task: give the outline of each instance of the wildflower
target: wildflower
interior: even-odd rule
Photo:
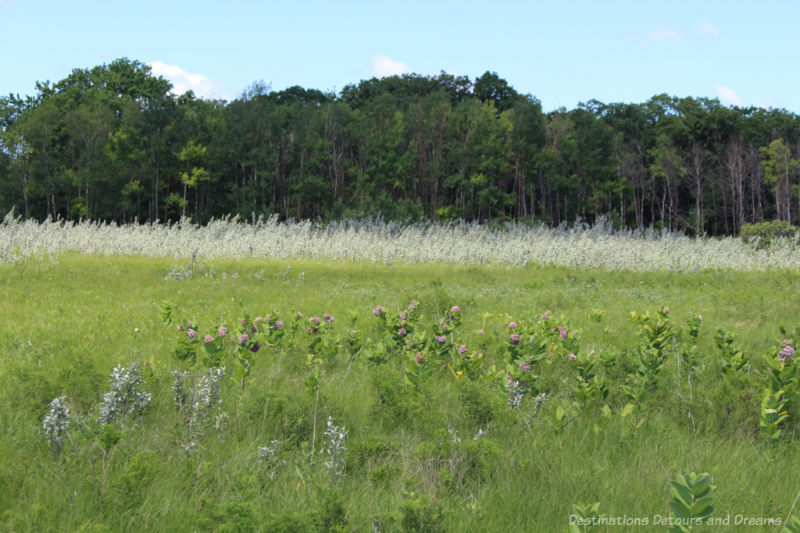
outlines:
[[[484,331],[483,329],[479,329],[475,332],[479,335],[484,335]]]
[[[112,390],[104,394],[100,407],[98,417],[105,424],[109,424],[120,418],[132,413],[141,413],[150,403],[152,396],[148,393],[139,393],[136,388],[143,383],[141,367],[138,363],[132,362],[126,369],[121,366],[116,366],[110,375]]]
[[[251,328],[251,332],[253,333],[257,333],[258,331],[258,329],[256,325],[253,325]]]
[[[190,339],[194,339],[196,337],[197,333],[194,329],[188,329],[187,333],[187,337]]]
[[[563,325],[565,326],[560,326],[552,331],[558,331],[560,338],[564,339],[567,338],[568,334],[568,330],[567,326]]]
[[[515,333],[514,333],[510,335],[510,341],[512,345],[518,345],[520,341],[520,337],[519,334]]]
[[[282,329],[283,325],[282,321],[279,320],[275,322],[274,326],[273,326],[275,330],[279,330]]]
[[[467,347],[464,345],[460,345],[458,349],[458,352],[463,355],[464,354],[468,351]]]
[[[512,321],[508,325],[509,328],[512,329],[512,330],[517,328],[517,323]]]
[[[662,313],[666,315],[667,314],[670,312],[670,308],[669,307],[665,307],[662,309]]]
[[[318,317],[311,317],[309,321],[315,325],[318,326],[320,323],[320,318]]]
[[[258,323],[262,321],[262,317],[258,316],[257,316],[254,321],[254,322]]]
[[[443,334],[442,336],[437,336],[436,339],[440,344],[442,344],[446,342],[446,338]]]
[[[184,330],[183,326],[179,324],[177,327],[177,328],[179,332],[183,332]]]
[[[778,357],[780,362],[784,363],[788,361],[793,359],[794,355],[794,350],[792,345],[788,344],[779,352]]]
[[[50,409],[43,421],[42,426],[46,440],[53,450],[54,455],[58,455],[63,448],[64,437],[68,435],[67,433],[69,426],[69,410],[64,404],[67,398],[62,396],[52,400],[50,404]]]
[[[331,315],[326,313],[324,316],[324,320],[325,319],[327,323],[331,324],[334,322],[335,318],[335,317]]]
[[[250,349],[250,351],[254,353],[258,352],[260,348],[260,344],[257,342],[256,341]]]
[[[458,312],[460,312],[460,307],[456,305],[455,305],[451,307],[451,311],[455,313]]]
[[[566,357],[567,357],[568,360],[576,360],[577,358],[577,356],[576,355],[572,353],[568,353]]]
[[[408,309],[410,311],[414,311],[416,307],[417,302],[413,302],[409,304]]]
[[[381,316],[381,315],[384,311],[384,309],[382,305],[378,305],[373,311],[373,315],[377,317]]]
[[[246,333],[242,333],[238,338],[238,342],[241,344],[243,344],[249,341],[249,337]]]
[[[210,335],[206,335],[204,339],[204,340],[206,343],[210,343],[214,342],[214,337]]]
[[[552,311],[548,311],[541,315],[542,320],[546,320],[549,319],[552,314]]]
[[[415,356],[414,359],[416,363],[420,364],[424,363],[424,355],[418,352]]]
[[[400,336],[404,336],[407,334],[407,330],[404,328],[400,328],[398,331],[398,335]]]
[[[221,337],[225,337],[227,333],[227,328],[223,327],[220,327],[218,330],[218,336]]]
[[[302,313],[299,311],[297,311],[295,317],[297,319],[301,319],[302,317]]]
[[[240,322],[241,326],[246,326],[247,323],[245,319],[241,319]]]
[[[405,312],[401,312],[399,316],[400,316],[400,319],[404,321],[407,320],[407,313]]]
[[[528,372],[531,368],[529,363],[528,362],[524,362],[519,365],[519,367],[521,372],[524,373]]]

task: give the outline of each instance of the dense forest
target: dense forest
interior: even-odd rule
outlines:
[[[36,95],[0,97],[0,210],[28,218],[92,219],[117,222],[175,220],[185,215],[200,223],[231,214],[245,217],[278,215],[282,219],[335,219],[378,215],[396,220],[439,219],[543,221],[552,224],[605,217],[619,225],[637,228],[652,226],[701,235],[737,234],[743,224],[768,220],[800,221],[799,157],[800,153],[800,118],[787,110],[727,107],[715,99],[658,95],[641,104],[589,102],[545,113],[536,97],[520,94],[506,81],[490,71],[473,80],[444,73],[436,76],[407,75],[368,80],[345,87],[337,94],[296,87],[274,92],[264,83],[255,83],[232,102],[203,100],[190,93],[173,96],[170,81],[152,75],[147,64],[121,59],[89,69],[77,69],[58,83],[36,83]]]

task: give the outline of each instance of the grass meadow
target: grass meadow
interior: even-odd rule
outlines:
[[[320,259],[206,259],[179,269],[172,258],[64,253],[53,260],[30,258],[0,265],[0,531],[568,531],[640,531],[665,530],[675,512],[673,482],[681,472],[709,473],[714,489],[709,492],[713,511],[694,510],[717,525],[693,525],[695,531],[782,531],[800,489],[800,416],[794,360],[777,354],[800,339],[800,278],[796,268],[755,271],[634,272],[553,266],[473,265],[454,263],[388,264]],[[107,414],[113,369],[139,363],[137,393],[151,395],[141,410],[118,402],[116,419]],[[43,423],[57,397],[63,397],[69,425],[45,435]],[[605,524],[575,523],[595,505]],[[225,367],[225,376],[214,382],[208,371]],[[779,405],[773,412],[762,402],[769,395]],[[182,399],[173,370],[184,377]]]

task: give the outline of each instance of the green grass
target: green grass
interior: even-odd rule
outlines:
[[[713,474],[715,516],[736,516],[785,518],[800,486],[792,473],[800,471],[800,409],[793,405],[781,439],[771,444],[758,428],[765,354],[772,353],[784,338],[778,326],[798,327],[800,278],[795,271],[678,274],[606,272],[550,267],[517,268],[440,265],[378,265],[321,261],[213,261],[216,277],[165,280],[170,260],[66,255],[55,263],[36,261],[0,265],[0,474],[0,531],[286,531],[341,530],[564,531],[573,503],[600,502],[600,512],[610,516],[669,517],[669,482],[682,470]],[[464,321],[455,342],[484,353],[484,370],[494,363],[502,370],[507,318],[531,321],[549,309],[579,331],[581,358],[616,353],[617,365],[597,367],[608,383],[612,418],[603,424],[599,404],[586,404],[566,427],[556,431],[555,409],[574,400],[575,367],[560,359],[537,370],[539,385],[550,397],[536,417],[529,397],[521,410],[530,417],[530,432],[507,403],[501,380],[458,380],[441,364],[419,394],[403,383],[403,358],[396,354],[380,367],[342,352],[322,365],[318,397],[306,387],[308,338],[303,330],[281,355],[262,348],[245,391],[229,378],[221,395],[228,422],[224,431],[208,430],[192,452],[184,451],[188,432],[172,401],[172,370],[186,367],[174,358],[176,327],[162,324],[158,307],[170,301],[176,318],[194,320],[204,334],[223,323],[232,327],[245,312],[253,316],[279,311],[287,325],[297,309],[306,316],[334,314],[334,334],[345,334],[349,309],[357,312],[360,339],[376,339],[377,327],[371,312],[377,303],[394,313],[413,300],[420,300],[426,328],[449,306],[460,305]],[[674,351],[670,350],[658,385],[634,414],[622,418],[629,351],[639,340],[629,315],[666,307],[677,325],[698,314],[704,317],[697,358],[706,367],[693,377],[694,430],[676,390],[688,397],[685,369],[679,389]],[[104,455],[94,435],[74,418],[63,454],[55,458],[44,441],[40,425],[52,398],[66,394],[72,415],[95,415],[114,366],[132,361],[148,363],[145,390],[153,394],[152,406],[142,418],[124,423],[122,439]],[[753,373],[727,381],[719,367],[713,337],[717,327],[729,331],[753,362]],[[346,475],[338,481],[329,476],[320,452],[327,416],[348,429]],[[257,449],[275,439],[283,442],[271,467],[259,458]],[[589,319],[592,308],[603,312],[600,323]],[[486,431],[482,440],[472,440],[479,429]]]

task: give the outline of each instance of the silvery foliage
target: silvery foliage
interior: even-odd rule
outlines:
[[[326,438],[326,447],[322,452],[326,454],[327,459],[324,463],[328,470],[333,476],[338,477],[342,475],[344,471],[346,462],[344,455],[346,452],[346,441],[348,432],[344,426],[334,426],[332,417],[328,416],[327,425],[324,435]]]
[[[140,392],[136,389],[143,383],[141,365],[132,361],[127,367],[117,366],[110,374],[112,389],[104,395],[101,403],[98,417],[102,424],[109,424],[132,415],[139,415],[147,408],[151,401],[151,394]]]
[[[591,225],[578,222],[571,227],[563,224],[555,228],[509,224],[494,230],[482,224],[465,222],[402,224],[373,219],[324,223],[279,221],[276,216],[247,223],[236,218],[213,220],[203,227],[185,220],[172,224],[121,224],[109,223],[23,220],[10,214],[0,224],[0,262],[14,262],[32,257],[52,257],[70,249],[89,254],[187,258],[196,257],[233,259],[256,257],[280,259],[302,257],[357,260],[381,263],[407,262],[412,263],[441,262],[464,264],[505,264],[522,266],[536,264],[637,271],[694,271],[704,269],[760,270],[800,267],[800,247],[787,239],[761,251],[737,238],[699,239],[663,230],[614,230],[609,222],[601,218]]]
[[[258,448],[258,455],[261,460],[268,468],[273,468],[278,449],[282,443],[282,441],[275,440],[271,440],[269,446],[261,447]]]
[[[42,425],[46,441],[53,451],[54,455],[58,455],[62,451],[65,437],[68,437],[69,419],[69,411],[65,404],[66,397],[62,396],[56,398],[51,401],[49,411],[44,418]]]
[[[201,376],[195,381],[188,371],[181,372],[173,371],[173,397],[177,407],[185,415],[187,426],[192,433],[198,434],[213,421],[216,428],[221,429],[225,419],[225,415],[222,411],[221,386],[222,380],[225,374],[225,367],[209,369],[208,374]]]
[[[534,417],[541,410],[548,398],[547,394],[543,392],[533,398],[534,406]]]
[[[508,405],[515,410],[519,410],[526,391],[525,387],[517,380],[510,379],[506,381],[506,386],[508,397]]]

